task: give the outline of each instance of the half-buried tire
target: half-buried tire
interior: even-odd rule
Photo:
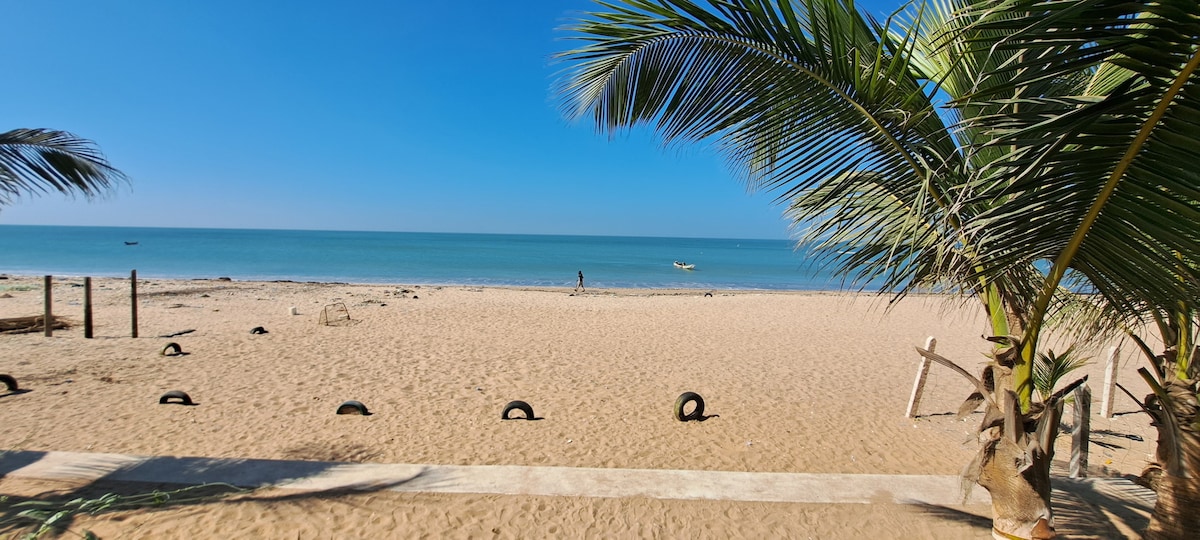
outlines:
[[[164,394],[160,397],[159,404],[167,404],[172,402],[172,400],[178,400],[178,403],[185,405],[194,405],[194,403],[188,394],[181,391],[176,390],[174,391],[170,391]]]
[[[367,408],[362,402],[351,400],[342,403],[338,408],[336,414],[341,415],[361,415],[366,416],[370,414]]]
[[[676,419],[682,422],[693,420],[702,420],[704,417],[704,400],[699,394],[692,392],[685,392],[677,398],[674,407],[674,414]],[[688,403],[695,401],[695,408],[689,413],[684,413]]]
[[[268,332],[264,327],[260,326],[252,328],[250,332],[250,333],[256,335],[267,334]]]
[[[18,384],[15,378],[10,375],[6,374],[0,374],[0,380],[6,387],[8,391],[13,392],[17,391],[19,389]]]
[[[182,348],[178,343],[172,342],[165,345],[159,353],[163,356],[177,356],[182,354]]]
[[[531,406],[526,402],[517,400],[509,402],[504,408],[502,414],[502,419],[507,420],[514,419],[509,416],[515,409],[523,412],[525,416],[524,419],[529,420],[534,419],[534,414]]]

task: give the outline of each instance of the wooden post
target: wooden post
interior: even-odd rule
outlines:
[[[43,324],[45,337],[52,337],[53,333],[52,297],[52,275],[44,275],[44,315]]]
[[[1074,412],[1075,429],[1072,435],[1072,447],[1069,465],[1069,478],[1087,478],[1090,429],[1090,417],[1092,396],[1089,386],[1084,382],[1074,392],[1073,414]]]
[[[922,357],[919,365],[910,399],[907,406],[906,417],[911,418],[916,417],[921,397],[931,363],[929,359]],[[936,346],[936,339],[930,335],[925,343],[924,349],[933,353]]]
[[[1101,415],[1105,418],[1113,418],[1113,413],[1116,379],[1119,354],[1119,348],[1115,346],[1110,348],[1106,363],[1104,379],[1104,385],[1102,392]]]
[[[84,331],[84,338],[93,338],[93,317],[92,292],[92,285],[90,277],[84,277],[84,313],[83,317]]]
[[[131,318],[132,330],[131,337],[138,338],[137,296],[137,278],[136,269],[131,271]]]

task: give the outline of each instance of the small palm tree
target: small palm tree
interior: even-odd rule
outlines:
[[[56,191],[65,194],[81,194],[87,197],[93,197],[113,187],[118,182],[126,179],[123,173],[112,167],[92,142],[67,132],[41,129],[16,129],[0,134],[0,207],[10,204],[21,195],[36,194]]]

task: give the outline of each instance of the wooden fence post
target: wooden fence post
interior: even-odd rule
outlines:
[[[929,359],[922,356],[918,369],[914,383],[914,385],[906,411],[906,417],[911,418],[916,417],[923,390],[931,363]],[[933,353],[936,346],[936,339],[930,335],[925,343],[924,349]]]
[[[44,315],[43,324],[45,337],[52,337],[53,333],[52,297],[52,275],[44,275]]]
[[[1090,419],[1092,395],[1088,386],[1085,382],[1075,390],[1073,408],[1075,424],[1075,428],[1072,434],[1072,447],[1069,465],[1069,478],[1087,478],[1090,429]]]
[[[1102,390],[1101,415],[1105,418],[1112,418],[1113,414],[1116,379],[1119,355],[1119,351],[1118,347],[1114,346],[1110,348],[1106,363],[1104,379],[1104,386]]]
[[[131,337],[136,338],[138,337],[137,295],[137,278],[136,269],[131,271],[131,318],[132,330]]]
[[[84,277],[84,313],[83,317],[84,329],[84,338],[93,338],[93,316],[92,293],[92,283],[90,277]]]

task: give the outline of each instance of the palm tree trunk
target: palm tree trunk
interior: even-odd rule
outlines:
[[[1172,399],[1162,404],[1163,408],[1158,414],[1172,414],[1179,429],[1178,445],[1180,456],[1171,456],[1173,445],[1168,443],[1174,436],[1163,432],[1171,427],[1161,422],[1156,422],[1159,431],[1158,458],[1160,464],[1168,464],[1172,457],[1178,458],[1179,470],[1171,471],[1172,467],[1165,466],[1157,485],[1157,500],[1145,538],[1155,540],[1195,538],[1200,530],[1200,432],[1197,428],[1200,419],[1196,384],[1175,380],[1164,385]]]
[[[1056,538],[1050,504],[1051,490],[1049,468],[1053,455],[1040,452],[1028,453],[1028,445],[1013,441],[1019,437],[1009,436],[1000,426],[985,430],[982,436],[990,439],[984,445],[978,484],[988,490],[991,496],[993,509],[993,536],[999,540],[1046,540]],[[1018,439],[1026,440],[1034,433],[1027,433]],[[1027,462],[1029,466],[1022,469],[1021,464]]]

